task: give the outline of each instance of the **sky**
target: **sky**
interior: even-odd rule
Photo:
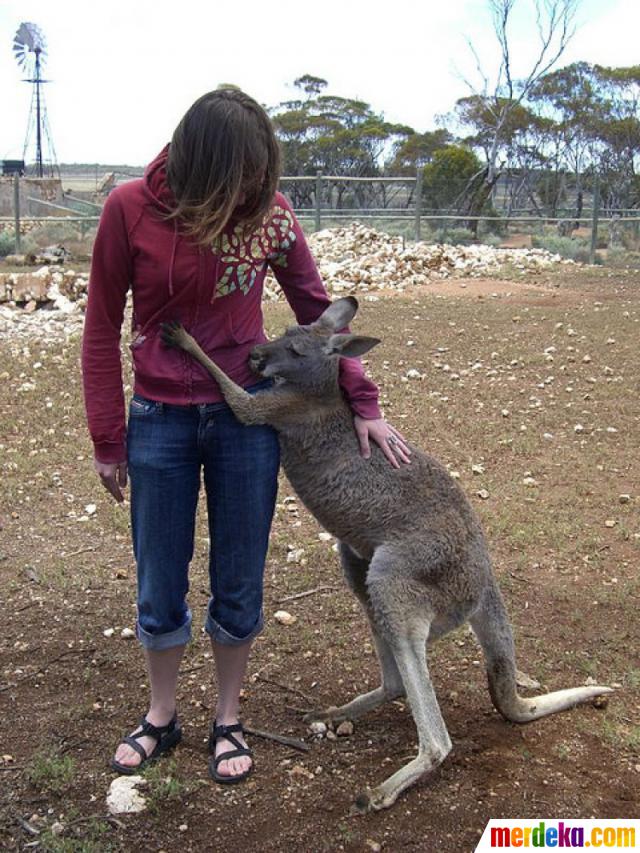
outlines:
[[[234,83],[268,107],[294,97],[293,79],[308,73],[328,80],[327,93],[363,99],[390,121],[407,124],[420,132],[435,128],[437,116],[449,113],[457,99],[471,93],[465,80],[480,88],[482,84],[467,40],[473,43],[487,77],[495,76],[499,55],[486,0],[313,0],[244,0],[237,2],[214,0],[112,0],[104,4],[72,0],[0,0],[0,158],[21,158],[27,126],[31,89],[13,58],[12,39],[22,21],[36,22],[46,36],[48,55],[45,70],[48,115],[58,162],[145,164],[164,146],[184,112],[197,97],[223,83]],[[581,0],[577,15],[577,31],[559,65],[581,60],[606,65],[625,66],[639,63],[640,0]],[[536,49],[534,0],[517,0],[511,35],[515,77],[526,73]]]

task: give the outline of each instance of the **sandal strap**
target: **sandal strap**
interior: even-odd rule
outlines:
[[[174,712],[174,715],[167,725],[158,727],[148,721],[146,717],[142,717],[140,723],[141,731],[134,734],[132,737],[137,738],[148,736],[153,738],[160,742],[163,736],[172,732],[175,728],[177,721],[177,716]]]
[[[244,734],[243,725],[239,722],[235,724],[225,725],[219,725],[214,722],[210,733],[209,744],[209,748],[212,753],[215,749],[215,742],[220,739],[224,739],[229,741],[236,748],[234,754],[237,754],[237,750],[245,750],[248,748],[243,746],[241,742],[232,733],[237,732]],[[247,754],[246,752],[241,754]]]
[[[252,757],[252,752],[250,748],[241,747],[224,752],[214,758],[213,763],[216,770],[221,762],[235,757],[246,756]]]
[[[124,743],[131,747],[134,751],[140,755],[143,762],[149,757],[149,755],[139,742],[135,738],[135,736],[126,736],[122,739],[122,743]]]

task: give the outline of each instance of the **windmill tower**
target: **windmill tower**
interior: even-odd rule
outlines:
[[[58,169],[48,121],[43,86],[50,81],[42,79],[42,70],[46,57],[46,43],[42,31],[35,23],[23,22],[19,27],[14,37],[13,46],[14,55],[19,66],[27,76],[24,81],[33,85],[30,111],[22,158],[26,161],[30,144],[35,128],[35,172],[38,178],[53,176]]]

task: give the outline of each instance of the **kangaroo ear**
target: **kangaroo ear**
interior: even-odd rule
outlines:
[[[345,357],[357,357],[367,352],[382,341],[379,339],[370,337],[347,334],[334,334],[328,340],[324,348],[324,352],[328,355],[336,354]]]
[[[353,296],[347,296],[334,301],[323,313],[316,322],[317,324],[334,331],[348,326],[358,310],[358,302]]]

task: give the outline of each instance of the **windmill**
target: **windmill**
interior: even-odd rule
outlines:
[[[45,170],[52,175],[57,164],[49,127],[44,97],[43,84],[51,82],[42,78],[42,67],[46,58],[46,44],[43,33],[35,23],[22,22],[14,36],[13,47],[14,55],[19,66],[27,76],[24,81],[33,85],[30,111],[23,153],[23,157],[25,161],[34,126],[36,137],[35,168],[38,177],[45,177]],[[43,152],[45,142],[48,147],[49,157],[45,160]]]

